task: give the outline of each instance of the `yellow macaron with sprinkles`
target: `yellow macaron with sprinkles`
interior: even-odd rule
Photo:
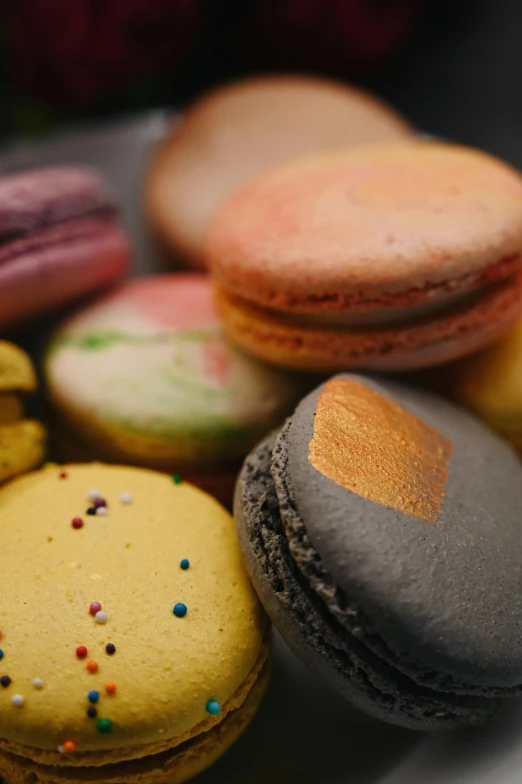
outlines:
[[[62,784],[84,781],[112,784],[176,784],[187,781],[217,759],[233,743],[255,714],[269,679],[268,624],[244,569],[231,516],[210,496],[182,480],[146,469],[95,464],[50,465],[0,488],[2,599],[0,605],[0,780],[5,784]]]

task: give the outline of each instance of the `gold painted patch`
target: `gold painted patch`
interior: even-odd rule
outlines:
[[[420,420],[402,407],[359,382],[346,379],[334,379],[326,383],[318,399],[314,421],[314,435],[309,447],[309,459],[314,468],[331,480],[362,497],[430,523],[437,523],[441,513],[449,464],[453,447],[451,442],[434,428]]]

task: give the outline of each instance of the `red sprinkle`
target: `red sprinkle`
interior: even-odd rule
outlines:
[[[89,611],[92,616],[95,616],[98,612],[102,610],[102,605],[98,602],[92,602],[89,607]]]
[[[59,478],[61,479],[65,479],[69,477],[68,476],[67,472],[63,471],[59,474]]]
[[[107,507],[107,505],[106,500],[100,497],[94,500],[93,505],[95,508],[106,507]]]
[[[74,529],[79,529],[83,527],[84,523],[82,518],[78,517],[74,517],[71,524]]]
[[[81,645],[76,648],[76,656],[81,659],[83,659],[87,656],[88,652],[87,646]]]

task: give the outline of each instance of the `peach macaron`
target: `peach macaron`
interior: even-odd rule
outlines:
[[[399,113],[368,93],[334,81],[303,75],[250,77],[213,90],[199,98],[173,127],[153,156],[146,179],[145,196],[146,208],[153,226],[177,259],[192,267],[204,267],[204,239],[210,222],[218,208],[235,190],[251,178],[276,165],[338,145],[394,140],[412,136],[414,130]]]
[[[450,144],[416,140],[339,149],[275,169],[250,182],[226,203],[213,222],[207,240],[207,258],[216,284],[220,311],[229,337],[245,350],[276,365],[303,370],[331,371],[353,367],[396,371],[427,367],[470,354],[500,338],[522,313],[522,178],[505,163],[480,151]]]

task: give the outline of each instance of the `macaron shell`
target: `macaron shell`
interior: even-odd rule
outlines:
[[[522,646],[517,628],[522,607],[518,597],[522,558],[518,525],[519,490],[522,470],[512,450],[470,415],[438,398],[413,389],[354,376],[338,376],[303,400],[292,418],[288,436],[288,470],[297,509],[310,540],[331,580],[373,625],[365,638],[371,649],[380,638],[395,655],[394,664],[422,684],[421,662],[428,685],[447,684],[446,675],[465,693],[488,694],[488,690],[514,688],[522,684]],[[349,437],[339,425],[335,442],[343,445],[346,466],[354,459],[351,475],[360,481],[357,489],[347,487],[315,463],[312,445],[324,416],[318,413],[322,391],[338,385],[340,405],[353,412]],[[406,475],[413,477],[413,467],[439,498],[441,510],[434,523],[416,512],[405,513],[402,504],[405,498],[418,509],[428,490],[415,483],[412,492],[400,479],[399,466],[385,446],[385,434],[401,445],[401,460],[411,461]],[[424,455],[418,437],[412,438],[407,426],[411,417],[428,434],[435,434],[452,446],[445,459],[442,494],[433,483],[437,475],[427,464],[440,449],[432,444]],[[398,408],[400,427],[394,426],[388,416],[381,425],[372,401],[375,394]],[[343,383],[350,386],[372,411],[371,418],[361,415],[364,408],[345,399]],[[395,501],[384,503],[374,492],[389,485]],[[364,442],[370,455],[380,450],[381,460],[365,459]],[[370,488],[370,496],[362,491],[361,487]]]
[[[205,733],[182,746],[153,756],[112,765],[110,769],[104,768],[90,768],[88,780],[102,784],[128,784],[137,780],[142,784],[183,784],[212,764],[237,740],[254,716],[265,693],[269,678],[270,670],[266,665],[242,705],[226,717],[224,721]],[[77,767],[51,767],[51,773],[44,767],[28,759],[9,754],[3,754],[0,750],[0,773],[7,777],[10,784],[77,784],[78,780],[87,780],[84,769],[80,772]]]
[[[26,240],[19,240],[11,245],[20,245],[20,250],[11,258],[0,263],[0,327],[11,327],[84,295],[110,285],[123,275],[129,267],[130,253],[128,241],[123,231],[115,222],[100,218],[79,218],[63,227],[50,229],[53,233],[60,234],[55,245],[51,245],[42,250],[35,241],[35,247],[26,247]],[[0,256],[4,249],[0,247]]]
[[[65,167],[43,168],[0,177],[0,240],[34,232],[47,226],[107,208],[111,200],[107,184],[101,175],[90,169],[82,167]]]
[[[282,314],[256,307],[241,298],[229,295],[221,286],[217,287],[217,302],[228,337],[241,348],[262,360],[283,367],[297,370],[333,372],[351,368],[396,371],[429,367],[468,355],[500,339],[519,318],[522,306],[522,274],[518,273],[506,281],[496,284],[480,295],[459,306],[423,319],[407,321],[407,310],[397,313],[397,323],[382,324],[344,328],[333,324],[328,328],[307,327],[305,323],[294,324]]]
[[[0,392],[13,391],[28,393],[35,392],[37,385],[36,375],[29,356],[20,348],[11,342],[5,341],[0,341]]]
[[[484,153],[459,146],[419,140],[410,142],[364,146],[331,152],[275,169],[249,183],[228,200],[214,220],[207,239],[207,258],[212,273],[227,291],[259,305],[286,312],[318,312],[367,310],[411,306],[471,290],[513,273],[520,264],[522,248],[522,179],[514,169]]]
[[[166,241],[185,262],[198,267],[204,266],[203,249],[204,239],[210,220],[227,197],[248,180],[269,168],[300,156],[339,145],[408,138],[414,132],[406,121],[390,108],[368,94],[335,82],[304,76],[274,76],[248,79],[221,88],[203,96],[193,105],[154,155],[146,182],[145,201],[151,221]]]
[[[257,362],[226,343],[213,305],[211,288],[206,276],[190,274],[181,276],[160,276],[130,282],[113,294],[74,317],[58,331],[50,345],[46,362],[46,370],[51,398],[77,432],[85,436],[90,445],[138,460],[169,465],[174,461],[202,472],[208,466],[238,459],[268,430],[282,421],[299,395],[300,385],[288,375]]]
[[[509,440],[519,449],[522,445],[522,321],[519,320],[512,330],[500,341],[484,351],[471,357],[451,368],[451,373],[445,377],[445,391],[480,417]]]
[[[34,420],[24,420],[8,424],[0,425],[0,482],[4,482],[9,479],[32,470],[40,466],[45,458],[46,451],[47,433],[43,425]]]
[[[142,470],[94,464],[47,468],[11,483],[0,491],[4,545],[0,558],[4,583],[2,625],[2,674],[9,674],[13,685],[0,694],[0,748],[51,765],[96,766],[158,753],[220,722],[206,713],[208,699],[218,700],[222,706],[239,707],[258,676],[268,653],[263,642],[267,626],[242,565],[232,519],[212,498],[186,483],[177,484],[165,476]],[[113,721],[113,732],[103,735],[86,715],[87,694],[92,688],[100,691],[100,713]],[[89,489],[96,487],[108,502],[107,515],[86,515]],[[75,652],[78,645],[87,645],[89,658],[96,660],[100,671],[92,675]],[[92,601],[99,601],[108,615],[107,623],[98,625],[88,610]],[[68,739],[74,739],[78,751],[65,760],[56,749]],[[185,618],[176,617],[171,608],[181,600],[189,608]],[[14,689],[26,698],[22,711],[10,704]],[[115,696],[104,695],[104,684],[111,681],[118,685]],[[75,531],[70,522],[75,515],[84,518],[83,528]],[[38,692],[31,684],[34,677],[42,678],[45,687]],[[185,557],[190,559],[190,570],[179,569],[179,561]],[[115,656],[104,653],[107,642],[116,644]],[[131,493],[131,503],[120,501],[121,493]]]

